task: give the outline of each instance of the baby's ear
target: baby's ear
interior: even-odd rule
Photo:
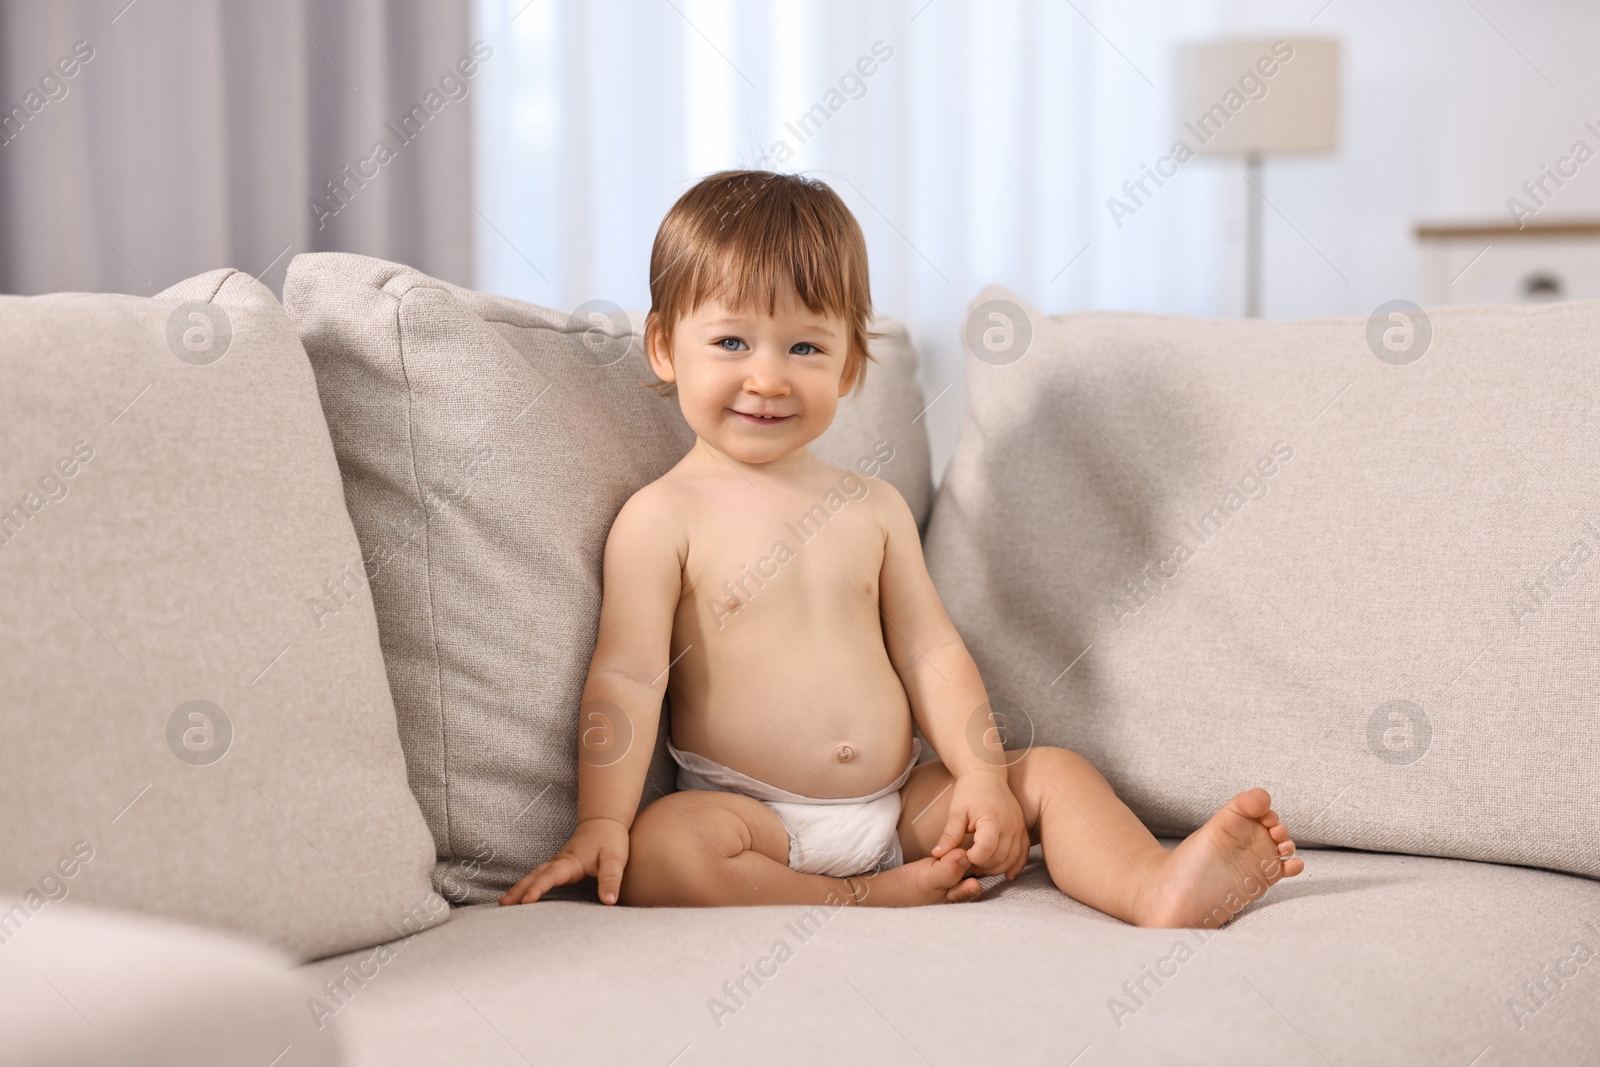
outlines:
[[[647,358],[656,376],[664,382],[675,382],[675,369],[672,362],[670,346],[657,313],[652,311],[646,317],[644,337]]]

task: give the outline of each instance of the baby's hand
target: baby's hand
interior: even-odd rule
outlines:
[[[974,840],[966,850],[974,875],[989,875],[1004,872],[1008,879],[1014,879],[1026,865],[1029,848],[1028,835],[1020,805],[1005,781],[991,770],[974,770],[955,779],[946,827],[931,854],[937,858],[962,844],[970,830]]]
[[[601,902],[608,904],[616,903],[629,848],[629,831],[621,822],[607,818],[593,818],[580,822],[565,846],[553,857],[528,873],[499,899],[501,906],[536,902],[544,892],[555,886],[574,883],[586,876],[597,877]]]

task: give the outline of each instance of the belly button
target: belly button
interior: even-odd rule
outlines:
[[[842,745],[837,749],[836,757],[838,761],[843,762],[850,760],[855,754],[854,749],[848,745]]]

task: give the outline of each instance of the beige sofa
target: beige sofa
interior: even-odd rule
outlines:
[[[769,908],[658,910],[600,907],[588,882],[533,906],[499,909],[494,895],[562,842],[574,819],[577,705],[599,598],[598,549],[616,508],[692,442],[671,401],[648,390],[636,315],[599,302],[570,315],[452,287],[395,264],[332,253],[297,257],[280,302],[246,274],[217,270],[150,298],[77,294],[0,299],[6,383],[0,395],[0,681],[7,721],[0,761],[0,1063],[482,1064],[543,1063],[1540,1064],[1596,1063],[1600,1023],[1600,733],[1597,729],[1600,387],[1594,356],[1600,305],[1384,311],[1371,320],[1241,324],[1102,313],[1047,317],[1001,289],[980,294],[969,315],[968,408],[955,458],[934,496],[917,361],[905,329],[881,319],[867,386],[814,449],[830,462],[889,480],[919,515],[931,572],[980,667],[1013,751],[1040,742],[1083,750],[1158,831],[1181,835],[1237,787],[1265,784],[1301,842],[1307,868],[1218,931],[1138,931],[1062,897],[1037,861],[974,904],[910,910]],[[661,739],[643,801],[673,787]]]

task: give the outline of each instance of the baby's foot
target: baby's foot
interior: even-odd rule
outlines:
[[[1171,852],[1136,906],[1136,925],[1151,927],[1219,927],[1282,878],[1293,876],[1305,869],[1303,861],[1293,857],[1294,843],[1270,806],[1270,795],[1258,787],[1237,795]]]
[[[880,872],[850,879],[855,887],[865,886],[865,894],[857,903],[869,906],[900,907],[973,901],[981,896],[982,888],[977,878],[968,876],[970,865],[965,849],[957,848],[936,859],[929,857]]]

